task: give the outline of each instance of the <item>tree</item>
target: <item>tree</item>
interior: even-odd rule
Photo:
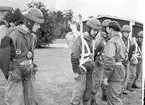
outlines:
[[[10,12],[6,15],[5,20],[9,21],[7,22],[12,22],[16,24],[21,21],[23,20],[23,18],[21,12],[19,8],[15,9],[13,13],[11,12]]]

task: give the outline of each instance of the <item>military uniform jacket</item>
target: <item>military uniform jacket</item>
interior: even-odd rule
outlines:
[[[123,41],[120,37],[119,34],[115,34],[108,42],[106,46],[105,47],[103,55],[104,67],[104,78],[107,78],[112,81],[124,81],[124,75],[125,77],[124,70],[125,69],[118,69],[117,65],[116,67],[116,62],[122,62],[125,58],[125,46]]]

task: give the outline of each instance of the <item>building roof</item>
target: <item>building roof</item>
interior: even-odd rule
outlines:
[[[142,24],[143,24],[143,23],[136,21],[132,19],[129,19],[120,17],[107,15],[99,15],[93,18],[99,18],[97,19],[101,18],[105,18],[103,17],[109,18],[121,20],[134,22],[135,23],[136,22]],[[83,20],[86,21],[90,19],[85,19],[87,20]]]
[[[0,6],[0,11],[12,11],[14,9],[12,7],[4,6]]]

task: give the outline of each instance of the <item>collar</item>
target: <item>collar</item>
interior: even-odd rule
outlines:
[[[118,33],[113,33],[115,34],[111,36],[111,38],[116,37],[120,37],[120,34]]]
[[[20,31],[22,33],[26,34],[30,34],[30,30],[24,25],[21,25],[17,27],[18,31]]]

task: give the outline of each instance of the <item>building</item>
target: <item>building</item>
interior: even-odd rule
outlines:
[[[114,16],[104,15],[100,15],[97,17],[96,18],[100,20],[101,24],[105,19],[108,19],[116,21],[120,24],[121,28],[123,25],[129,25],[130,26],[132,31],[131,30],[130,37],[136,37],[138,33],[138,32],[143,31],[143,23],[138,22],[134,20],[122,18]],[[82,30],[83,32],[86,31],[86,26],[87,28],[86,24],[87,20],[84,20],[82,24]]]

